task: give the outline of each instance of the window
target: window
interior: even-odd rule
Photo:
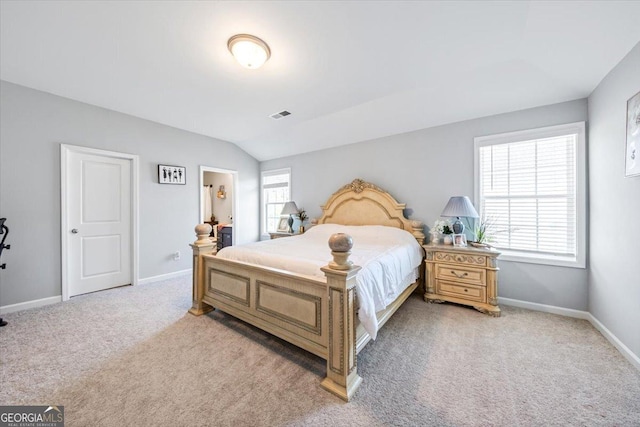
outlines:
[[[285,203],[290,200],[290,181],[291,173],[290,169],[275,170],[262,172],[262,201],[263,205],[262,216],[262,229],[264,234],[277,231],[277,227],[280,219],[281,212]]]
[[[503,253],[501,259],[517,261],[585,268],[586,213],[585,190],[585,122],[570,124],[475,138],[475,194],[480,216],[492,221],[495,234],[493,245]]]

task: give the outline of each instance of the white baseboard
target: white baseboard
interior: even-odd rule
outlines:
[[[146,284],[160,281],[192,274],[192,269],[187,269],[183,270],[170,273],[144,278],[138,280],[138,284]]]
[[[498,299],[500,304],[529,309],[531,310],[544,312],[582,319],[589,320],[591,316],[589,312],[548,305],[513,299],[500,297]]]
[[[6,314],[14,312],[43,306],[60,302],[62,301],[62,295],[45,298],[14,304],[4,306],[0,306],[0,314]],[[138,284],[150,283],[191,274],[192,270],[190,269],[184,270],[146,278],[138,280]]]
[[[627,360],[639,370],[640,370],[640,357],[637,356],[596,318],[591,314],[589,314],[589,320],[594,327],[617,349]]]
[[[62,296],[60,295],[58,296],[51,297],[14,304],[4,306],[0,306],[0,314],[5,314],[23,310],[27,309],[34,308],[57,303],[62,301]]]
[[[501,304],[523,308],[560,315],[587,320],[635,367],[640,371],[640,358],[636,355],[610,331],[597,319],[589,312],[535,303],[512,299],[499,297],[498,299]]]

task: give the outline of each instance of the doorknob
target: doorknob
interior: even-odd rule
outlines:
[[[74,229],[71,230],[72,235],[73,234],[77,234],[78,232],[78,230],[74,228]]]

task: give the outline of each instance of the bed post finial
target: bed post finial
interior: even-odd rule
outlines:
[[[419,244],[423,244],[426,236],[425,235],[423,231],[424,230],[422,221],[414,220],[411,221],[412,233],[414,237],[415,237]]]
[[[195,232],[198,238],[191,246],[193,251],[192,278],[193,276],[192,289],[192,307],[187,311],[197,316],[204,314],[213,310],[213,307],[203,302],[205,277],[205,264],[202,255],[214,253],[215,244],[211,241],[210,234],[213,228],[208,224],[198,224],[195,228]]]
[[[353,246],[353,240],[350,235],[343,233],[335,233],[330,236],[328,243],[332,251],[333,261],[329,262],[329,267],[336,270],[350,270],[354,264],[348,259],[351,253],[350,251]]]
[[[194,228],[195,232],[198,239],[193,244],[196,245],[211,244],[210,236],[212,229],[212,225],[205,223],[199,224]]]

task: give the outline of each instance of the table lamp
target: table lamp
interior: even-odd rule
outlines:
[[[441,214],[442,217],[455,217],[457,218],[452,226],[454,234],[462,234],[465,228],[464,224],[460,221],[460,217],[480,218],[476,210],[470,200],[467,196],[455,196],[450,198],[447,204]]]
[[[296,203],[292,201],[288,201],[290,202],[286,202],[281,213],[283,215],[289,215],[288,226],[289,224],[289,233],[293,233],[293,224],[294,220],[292,216],[293,214],[297,214],[298,213],[298,209]]]

